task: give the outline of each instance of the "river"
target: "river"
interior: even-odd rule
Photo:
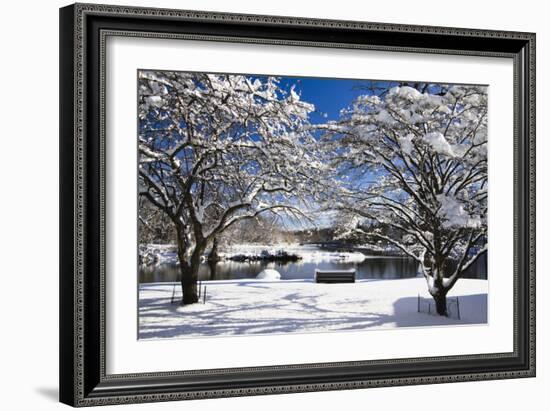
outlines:
[[[395,279],[415,277],[418,275],[418,263],[411,258],[402,257],[368,256],[363,262],[349,262],[344,260],[322,261],[272,262],[259,261],[245,262],[238,262],[225,260],[217,263],[212,267],[205,263],[200,266],[199,275],[199,280],[220,280],[253,278],[264,269],[269,268],[277,270],[281,275],[281,279],[313,279],[315,269],[334,269],[339,270],[356,269],[356,279]],[[139,279],[140,283],[180,281],[179,266],[173,263],[154,265],[140,265],[139,270]],[[464,277],[471,278],[487,279],[487,259],[484,255],[468,271]]]

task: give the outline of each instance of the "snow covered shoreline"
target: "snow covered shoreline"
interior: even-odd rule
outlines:
[[[360,263],[366,259],[366,255],[358,251],[332,251],[321,249],[314,245],[284,244],[272,245],[240,244],[235,246],[230,246],[226,251],[218,253],[218,257],[223,261],[233,259],[239,262],[239,257],[244,261],[252,261],[272,258],[280,255],[283,253],[289,256],[296,256],[300,261],[305,262],[340,261]],[[178,264],[176,246],[169,244],[148,244],[140,247],[140,258],[143,264]]]
[[[229,258],[237,255],[254,256],[260,256],[265,255],[269,256],[284,252],[289,254],[298,256],[302,262],[309,262],[332,261],[337,260],[349,262],[361,262],[365,260],[366,256],[360,252],[347,252],[323,250],[316,246],[312,245],[286,244],[282,244],[274,246],[266,245],[253,245],[244,244],[230,247],[228,251],[224,253],[220,253],[220,257],[225,258]]]
[[[285,333],[341,331],[444,325],[487,324],[487,303],[488,281],[482,280],[460,279],[450,293],[449,297],[459,296],[461,319],[446,318],[417,312],[418,295],[429,298],[424,278],[410,278],[394,280],[362,280],[349,284],[317,284],[310,280],[290,280],[276,281],[247,279],[218,281],[204,281],[201,285],[207,287],[206,304],[179,305],[180,288],[178,283],[155,283],[141,284],[139,288],[139,339],[152,339]],[[176,301],[172,304],[171,299],[175,289]]]

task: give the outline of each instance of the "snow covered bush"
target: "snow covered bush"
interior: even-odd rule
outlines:
[[[281,276],[279,272],[273,269],[265,269],[259,273],[256,277],[256,279],[271,280],[280,280]]]

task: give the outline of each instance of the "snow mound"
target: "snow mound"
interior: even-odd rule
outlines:
[[[273,269],[266,269],[262,271],[256,276],[256,279],[275,280],[280,280],[281,276],[279,272]]]

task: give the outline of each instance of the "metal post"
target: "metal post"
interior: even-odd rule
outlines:
[[[459,299],[460,298],[456,297],[457,303],[457,314],[459,321],[460,319],[460,314],[459,303]]]
[[[417,304],[417,311],[419,314],[420,310],[420,297],[418,293]]]
[[[203,304],[205,304],[206,298],[206,287],[207,289],[206,284],[204,288],[203,299]]]
[[[173,304],[175,295],[175,283],[173,286],[173,290],[171,300],[171,304]]]

